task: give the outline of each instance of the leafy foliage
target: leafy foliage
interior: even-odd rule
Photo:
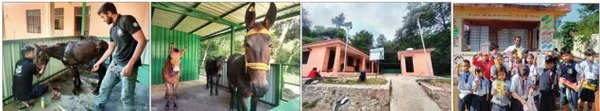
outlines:
[[[370,51],[368,50],[374,47],[372,47],[373,41],[373,35],[369,32],[365,30],[360,30],[356,35],[352,37],[351,42],[349,43],[353,44],[351,45],[357,48],[363,52],[367,53]]]
[[[384,62],[389,61],[398,61],[389,59],[397,59],[396,51],[405,50],[408,48],[422,49],[422,45],[419,33],[418,21],[422,28],[424,41],[427,48],[436,48],[432,53],[432,63],[435,75],[449,74],[450,72],[450,40],[450,3],[410,3],[408,8],[409,12],[406,15],[417,15],[415,16],[405,16],[403,21],[404,25],[396,31],[395,38],[394,40],[385,44],[385,58]]]

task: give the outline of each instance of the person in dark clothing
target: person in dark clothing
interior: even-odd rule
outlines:
[[[34,75],[39,78],[42,74],[44,72],[45,66],[38,66],[34,65],[33,60],[34,56],[33,47],[29,46],[26,46],[20,49],[23,56],[23,58],[16,63],[15,72],[13,76],[13,86],[12,86],[14,97],[25,105],[25,107],[30,107],[30,102],[35,98],[42,96],[48,89],[48,85],[42,84],[37,85],[33,85],[33,77]]]
[[[547,111],[554,110],[555,102],[555,98],[554,94],[558,93],[558,75],[556,71],[554,63],[555,63],[555,58],[550,55],[549,54],[545,60],[545,67],[542,74],[539,76],[539,80],[538,82],[540,94],[541,96],[539,101],[540,103],[538,110],[543,111]]]
[[[110,25],[110,40],[108,43],[108,48],[103,55],[93,66],[92,71],[95,72],[100,70],[100,68],[108,57],[112,55],[112,59],[106,73],[100,86],[99,93],[94,102],[96,110],[103,111],[113,88],[120,83],[121,87],[121,101],[125,111],[132,111],[136,109],[135,104],[136,81],[138,74],[137,72],[138,68],[141,64],[140,58],[144,50],[147,41],[140,25],[134,17],[130,15],[122,15],[117,12],[116,6],[112,3],[108,2],[103,4],[99,9],[97,13],[103,21]]]

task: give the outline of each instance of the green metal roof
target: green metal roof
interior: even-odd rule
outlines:
[[[152,24],[158,26],[177,31],[185,32],[203,37],[203,40],[208,39],[231,32],[232,27],[234,27],[233,31],[239,31],[245,28],[244,20],[245,12],[249,4],[248,2],[192,2],[154,2],[152,5]],[[300,15],[300,3],[285,2],[283,3],[276,3],[278,10],[278,20],[284,19]],[[263,20],[269,6],[269,3],[256,3],[257,20],[259,21]]]

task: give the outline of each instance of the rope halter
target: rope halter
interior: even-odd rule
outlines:
[[[246,63],[246,67],[250,69],[266,71],[269,71],[270,69],[270,67],[268,63],[257,62],[251,63],[247,61],[247,57],[245,61]],[[270,36],[273,34],[268,30],[264,28],[263,28],[259,30],[250,30],[246,33],[246,37],[252,37],[249,35],[260,34],[264,34]]]

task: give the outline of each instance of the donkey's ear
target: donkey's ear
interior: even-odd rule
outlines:
[[[169,45],[169,51],[172,51],[173,49],[173,45],[172,41]]]
[[[247,9],[246,12],[245,16],[245,20],[246,28],[249,29],[253,28],[254,26],[255,21],[256,17],[255,8],[255,3],[250,3],[250,4]]]
[[[266,17],[263,23],[263,26],[268,29],[269,28],[271,27],[276,19],[277,15],[277,9],[275,3],[271,2],[270,5],[270,6],[266,15]]]
[[[182,53],[184,53],[187,48],[187,47],[183,48],[179,51]]]

